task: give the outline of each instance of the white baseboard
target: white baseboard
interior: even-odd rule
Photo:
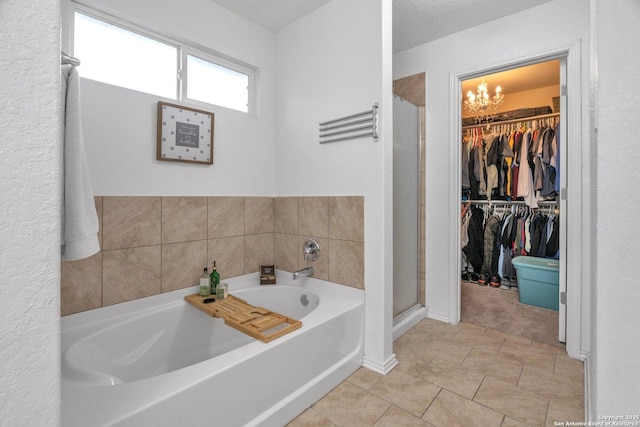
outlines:
[[[363,357],[363,361],[362,366],[375,372],[385,375],[389,373],[398,363],[395,354],[392,354],[384,363],[380,363],[371,359],[366,356]]]
[[[422,320],[427,316],[427,309],[424,307],[420,307],[400,319],[396,325],[394,321],[392,336],[394,341],[397,339]]]
[[[590,380],[590,356],[589,352],[581,351],[580,354],[580,360],[582,360],[584,364],[584,416],[585,421],[589,422],[593,422],[594,420],[591,413],[592,401],[591,403]]]
[[[449,317],[446,315],[441,314],[432,312],[433,311],[428,310],[427,315],[428,318],[440,321],[447,323],[449,323]]]

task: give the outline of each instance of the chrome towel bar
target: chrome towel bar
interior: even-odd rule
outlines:
[[[319,143],[321,144],[356,139],[372,136],[376,143],[378,139],[378,103],[375,103],[371,110],[324,122],[319,124]]]

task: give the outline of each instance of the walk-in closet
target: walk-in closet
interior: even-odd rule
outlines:
[[[461,220],[460,239],[461,272],[460,277],[460,319],[464,321],[563,348],[563,308],[559,306],[560,274],[564,260],[562,251],[563,213],[560,208],[561,184],[564,160],[561,120],[562,61],[557,59],[462,81],[462,119],[460,173]]]

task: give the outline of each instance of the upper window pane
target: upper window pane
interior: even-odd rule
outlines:
[[[248,88],[249,84],[249,77],[248,75],[214,63],[191,55],[187,55],[187,98],[194,100],[214,104],[244,112],[248,112],[249,94]]]
[[[175,99],[177,91],[177,48],[175,47],[107,23],[80,13],[76,12],[74,27],[74,55],[81,60],[81,76],[87,78],[135,90],[169,98]]]

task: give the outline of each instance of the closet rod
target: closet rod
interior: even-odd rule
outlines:
[[[522,118],[491,122],[487,123],[470,125],[462,126],[463,130],[490,126],[508,124],[529,121],[542,119],[554,117],[559,117],[560,113],[550,113],[552,114],[547,114],[535,116],[531,116]]]
[[[483,204],[492,205],[492,204],[499,205],[525,205],[526,201],[514,200],[516,201],[494,200],[462,200],[461,203],[468,204]],[[555,200],[545,200],[543,201],[539,201],[537,202],[539,206],[554,206],[559,203]]]

